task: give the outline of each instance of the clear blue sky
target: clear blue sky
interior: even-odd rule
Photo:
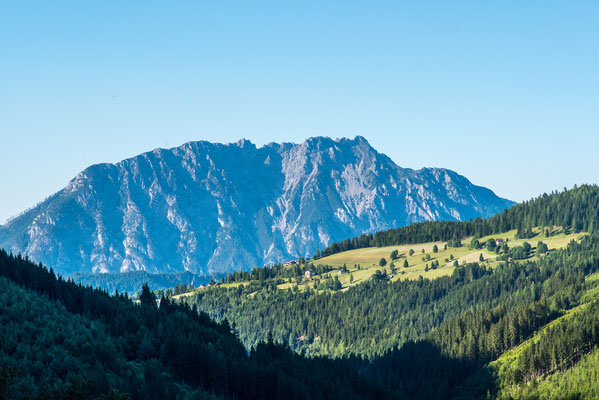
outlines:
[[[173,147],[192,140],[236,141],[244,136],[258,145],[273,141],[302,141],[309,136],[324,135],[335,137],[362,135],[402,167],[440,166],[454,170],[510,199],[522,200],[553,189],[599,180],[599,2],[545,1],[334,2],[124,1],[3,1],[0,7],[0,178],[3,189],[0,199],[0,222],[65,186],[80,171],[93,163],[117,161],[157,147]]]

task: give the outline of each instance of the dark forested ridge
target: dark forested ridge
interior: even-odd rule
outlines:
[[[515,205],[492,217],[485,219],[480,218],[468,221],[433,221],[414,224],[400,228],[363,235],[332,244],[315,255],[316,259],[340,252],[358,248],[387,246],[438,241],[447,241],[472,236],[482,237],[515,229],[523,232],[528,228],[539,226],[559,226],[571,228],[575,231],[596,232],[599,228],[599,191],[597,185],[583,185],[560,193],[544,194],[534,199]]]
[[[84,399],[91,398],[174,399],[241,398],[253,399],[276,398],[385,398],[392,395],[375,388],[344,363],[323,358],[307,359],[270,340],[260,343],[248,353],[239,341],[227,321],[217,323],[194,308],[162,298],[159,308],[147,286],[140,297],[141,304],[137,305],[123,295],[110,296],[106,292],[85,287],[57,278],[52,270],[0,251],[0,368],[0,397],[11,399]]]

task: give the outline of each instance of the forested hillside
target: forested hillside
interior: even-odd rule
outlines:
[[[594,318],[593,309],[579,319],[582,323],[565,322],[557,329],[549,331],[557,333],[539,335],[537,349],[547,349],[548,353],[537,350],[524,351],[518,356],[514,372],[498,375],[485,366],[507,351],[516,347],[548,323],[580,304],[589,292],[597,287],[597,281],[588,281],[584,278],[599,269],[599,240],[593,236],[582,240],[581,244],[571,244],[566,250],[558,251],[541,261],[508,265],[477,275],[475,264],[459,268],[452,278],[458,280],[459,270],[472,276],[462,289],[455,287],[449,290],[453,295],[452,307],[442,307],[445,302],[442,297],[421,301],[428,306],[413,306],[417,311],[407,314],[413,318],[404,324],[391,313],[388,321],[398,321],[398,326],[378,327],[358,338],[380,331],[390,333],[414,329],[419,324],[412,322],[442,315],[447,318],[435,329],[423,329],[418,339],[405,342],[399,347],[391,347],[383,335],[372,335],[371,346],[380,352],[385,345],[395,349],[380,356],[372,355],[367,360],[351,357],[355,366],[373,381],[390,388],[404,398],[416,399],[464,397],[469,398],[485,397],[487,393],[498,394],[505,385],[526,388],[531,379],[543,379],[546,373],[565,371],[574,365],[578,372],[567,375],[576,378],[594,376],[594,368],[588,362],[580,367],[576,362],[596,345],[595,332],[599,331],[599,324]],[[384,320],[383,313],[392,311],[401,300],[393,297],[375,297],[371,302],[367,291],[361,299],[370,315],[377,315],[379,320]],[[337,310],[324,303],[320,315],[337,315]],[[534,357],[535,351],[548,355],[545,367],[541,360]],[[545,389],[554,394],[560,394],[560,388],[552,387],[545,382]],[[475,384],[462,384],[473,373]],[[587,392],[573,391],[583,396],[593,392],[591,387],[587,386]],[[514,284],[511,288],[502,289],[501,282]],[[327,337],[323,334],[316,342],[326,343]],[[340,298],[338,305],[343,303],[342,293],[330,295]],[[300,309],[304,307],[294,299],[294,305]],[[462,311],[461,315],[452,318],[448,310],[455,315]],[[332,349],[322,345],[324,353]],[[554,383],[561,380],[557,377],[553,377]],[[376,283],[389,287],[393,284]],[[471,305],[467,311],[462,305]],[[367,353],[372,347],[364,346]],[[405,288],[396,287],[398,293]],[[550,356],[552,351],[560,357]],[[372,319],[363,324],[367,327]],[[379,307],[380,300],[386,302]]]
[[[352,287],[345,292],[280,290],[269,284],[256,292],[257,285],[238,286],[234,288],[216,288],[200,291],[184,299],[217,318],[227,318],[234,321],[244,343],[249,347],[264,339],[265,333],[272,332],[277,340],[288,344],[291,348],[311,354],[343,356],[350,355],[377,356],[409,340],[417,339],[446,320],[477,309],[488,309],[499,306],[507,310],[539,300],[541,296],[549,296],[558,292],[564,284],[584,280],[584,274],[572,269],[560,269],[564,251],[558,251],[536,262],[502,263],[494,269],[475,263],[459,266],[451,276],[431,280],[427,279],[387,282],[383,280],[372,280]],[[591,239],[582,239],[585,245],[592,246]],[[567,297],[556,301],[567,302]]]
[[[123,295],[111,296],[105,292],[83,287],[56,277],[53,271],[0,251],[0,398],[15,399],[128,399],[198,399],[221,398],[259,399],[270,398],[356,398],[386,398],[392,395],[375,388],[344,363],[323,358],[306,359],[269,340],[259,344],[248,353],[237,338],[228,322],[215,323],[207,315],[187,306],[162,299],[159,308],[147,286],[142,292],[139,306]]]
[[[532,282],[524,291],[536,294],[527,300],[503,303],[493,308],[479,307],[465,313],[459,317],[449,319],[416,341],[408,343],[367,365],[368,374],[375,380],[411,398],[430,398],[426,391],[439,390],[444,393],[443,398],[484,398],[488,394],[498,395],[499,389],[507,384],[522,386],[544,376],[544,372],[563,371],[576,364],[582,354],[580,350],[592,348],[596,342],[595,334],[588,335],[584,334],[571,335],[562,343],[544,334],[537,337],[539,348],[560,349],[561,353],[553,358],[556,363],[546,370],[542,370],[542,363],[530,363],[530,353],[522,352],[517,355],[516,363],[521,369],[516,368],[514,373],[498,374],[488,364],[520,345],[557,318],[580,305],[589,302],[588,294],[597,291],[597,281],[584,278],[599,270],[599,238],[595,236],[583,240],[581,244],[572,244],[567,249],[536,263],[526,263],[525,269],[534,269],[547,278],[544,282]],[[587,332],[599,330],[599,322],[588,318]],[[422,360],[414,349],[433,349],[428,351],[429,359]],[[429,382],[425,391],[414,382],[424,380]],[[444,368],[449,362],[456,368]],[[568,322],[565,326],[578,330]],[[471,374],[468,383],[463,383]]]

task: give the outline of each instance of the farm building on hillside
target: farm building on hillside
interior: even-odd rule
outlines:
[[[292,261],[284,262],[283,265],[284,266],[294,265],[297,264],[297,260],[290,260]]]
[[[314,273],[310,270],[306,270],[305,273],[305,277],[309,279],[311,279]]]

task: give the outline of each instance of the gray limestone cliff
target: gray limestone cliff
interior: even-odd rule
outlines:
[[[334,140],[317,136],[300,144],[272,143],[259,148],[247,140],[226,144],[191,142],[172,149],[157,149],[115,164],[93,165],[76,176],[65,188],[0,228],[0,246],[14,253],[20,252],[65,274],[76,272],[122,272],[126,271],[216,273],[244,269],[312,254],[329,243],[358,235],[426,220],[460,220],[490,216],[512,205],[511,201],[496,196],[491,190],[474,185],[461,175],[446,169],[428,168],[413,170],[399,167],[391,159],[372,148],[364,138]]]

